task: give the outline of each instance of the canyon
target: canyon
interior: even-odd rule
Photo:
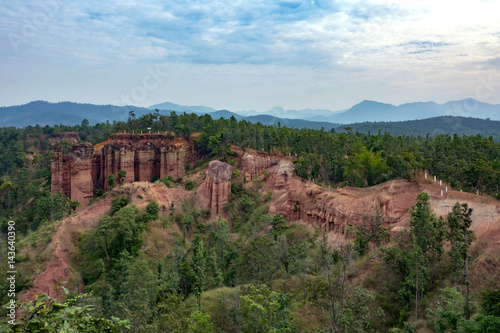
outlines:
[[[262,193],[272,191],[269,214],[282,214],[290,221],[299,220],[326,232],[343,235],[346,227],[359,224],[372,207],[379,207],[385,215],[385,223],[390,229],[408,224],[410,207],[415,204],[417,195],[424,190],[431,195],[431,205],[438,215],[447,215],[456,201],[467,202],[475,211],[473,217],[488,225],[500,220],[500,202],[492,198],[454,191],[447,184],[420,175],[411,180],[400,179],[366,188],[329,188],[301,178],[294,174],[293,157],[247,149],[234,146],[230,148],[236,158],[232,165],[219,161],[211,161],[206,169],[204,178],[196,192],[196,203],[200,209],[209,211],[212,219],[224,215],[224,205],[230,201],[232,170],[239,170],[241,180],[247,185],[258,180],[263,183]],[[93,146],[89,143],[76,144],[64,155],[60,147],[54,147],[51,162],[52,179],[51,184],[52,193],[60,192],[74,200],[81,201],[81,209],[85,208],[98,189],[109,190],[107,179],[112,173],[118,179],[119,169],[126,172],[124,183],[151,182],[156,179],[168,176],[178,179],[184,177],[186,168],[191,168],[202,158],[193,138],[181,138],[166,134],[131,134],[119,133],[110,136],[108,140]]]
[[[105,141],[94,146],[87,143],[75,145],[65,154],[56,146],[51,162],[53,193],[60,192],[82,202],[81,211],[60,223],[46,251],[53,251],[43,271],[37,275],[30,290],[22,296],[23,300],[33,299],[35,292],[45,292],[54,297],[60,297],[59,293],[48,287],[59,281],[71,281],[72,287],[82,291],[81,279],[75,269],[75,245],[79,234],[96,226],[100,217],[111,212],[111,198],[117,195],[127,195],[139,209],[144,209],[150,200],[155,200],[163,207],[175,207],[179,211],[183,201],[193,199],[198,208],[210,212],[210,219],[215,220],[220,216],[225,217],[224,207],[231,199],[231,182],[242,182],[247,186],[258,184],[262,195],[270,194],[269,214],[283,214],[288,221],[305,225],[311,230],[319,230],[327,232],[330,244],[338,244],[346,241],[348,227],[360,224],[373,207],[379,207],[384,213],[384,223],[393,235],[409,226],[411,206],[415,205],[417,195],[425,190],[431,197],[431,207],[436,214],[446,216],[456,202],[466,203],[473,209],[471,229],[475,232],[477,239],[486,243],[491,254],[500,252],[500,201],[493,198],[453,190],[448,184],[428,177],[422,173],[409,180],[400,179],[365,188],[329,188],[301,178],[294,174],[294,157],[234,147],[230,149],[236,157],[227,163],[215,160],[183,179],[195,179],[197,186],[196,192],[175,188],[170,188],[159,182],[151,183],[154,179],[168,176],[183,178],[187,166],[194,166],[202,157],[193,139],[176,138],[163,134],[115,134]],[[119,169],[127,172],[124,184],[113,189],[104,199],[84,208],[97,189],[107,189],[106,179],[111,174],[117,176]],[[482,262],[484,270],[492,268]]]

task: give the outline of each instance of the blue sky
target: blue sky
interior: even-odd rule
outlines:
[[[498,17],[498,5],[495,1],[465,0],[381,1],[369,0],[351,1],[293,0],[271,1],[196,1],[134,1],[25,0],[0,2],[0,106],[22,104],[35,100],[86,102],[90,103],[147,106],[167,101],[185,105],[207,105],[218,109],[263,111],[278,105],[289,109],[318,108],[336,110],[345,109],[365,99],[395,104],[431,100],[440,103],[472,97],[487,103],[500,103],[500,23]]]

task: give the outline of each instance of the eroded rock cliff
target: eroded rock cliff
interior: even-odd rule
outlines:
[[[327,232],[342,235],[345,231],[345,227],[359,224],[372,207],[378,207],[384,212],[385,222],[390,229],[408,225],[410,217],[409,212],[411,206],[415,205],[417,195],[423,191],[428,192],[431,196],[431,205],[436,214],[446,216],[456,202],[467,203],[474,209],[472,227],[478,234],[499,227],[500,217],[500,201],[490,198],[449,190],[446,184],[421,177],[411,181],[405,180],[394,180],[376,186],[365,188],[326,188],[301,178],[293,174],[293,158],[274,154],[267,154],[249,149],[244,150],[234,147],[233,151],[238,154],[238,167],[245,176],[246,181],[259,178],[263,180],[263,191],[272,190],[272,195],[269,213],[274,214],[278,213],[283,215],[289,220],[300,220]]]
[[[198,158],[198,151],[195,143],[190,139],[176,138],[170,135],[162,134],[114,134],[106,141],[95,146],[88,143],[75,145],[64,156],[60,147],[55,147],[51,163],[52,178],[51,187],[52,194],[60,192],[74,200],[79,200],[82,204],[81,208],[86,206],[97,188],[108,189],[107,177],[112,174],[118,179],[119,170],[126,171],[125,182],[144,181],[151,181],[155,178],[160,178],[171,175],[174,179],[184,176],[187,164],[193,166]]]
[[[214,218],[220,215],[224,216],[224,205],[229,202],[231,191],[231,186],[232,166],[224,162],[218,161],[211,161],[209,164],[205,181],[201,184],[197,192],[197,199],[198,205],[201,209],[210,210],[211,218]]]

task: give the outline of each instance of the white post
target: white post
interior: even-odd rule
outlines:
[[[434,176],[434,181],[436,181],[436,176]]]
[[[440,187],[442,185],[442,181],[440,179]]]
[[[477,195],[479,195],[479,190],[477,190]]]
[[[443,197],[443,190],[441,190],[441,197]]]
[[[446,194],[448,191],[448,187],[446,185]]]
[[[424,176],[426,180],[427,178],[427,173],[425,171],[425,176]]]

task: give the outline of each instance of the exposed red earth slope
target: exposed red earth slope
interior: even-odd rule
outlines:
[[[45,270],[34,278],[31,289],[19,296],[22,301],[33,300],[36,293],[44,293],[52,297],[59,298],[62,294],[61,290],[55,290],[51,287],[59,282],[68,281],[66,287],[71,290],[78,289],[82,291],[83,283],[77,268],[78,264],[75,260],[78,249],[76,247],[78,235],[83,232],[94,228],[98,223],[99,218],[111,212],[111,199],[116,195],[128,195],[131,199],[131,203],[135,204],[139,209],[144,209],[151,200],[157,201],[160,206],[164,205],[169,208],[173,201],[178,208],[183,200],[189,198],[193,193],[180,189],[168,188],[162,184],[154,184],[146,182],[137,182],[132,184],[127,184],[112,191],[102,200],[95,203],[75,215],[63,220],[58,226],[46,251],[51,253],[45,265]]]

